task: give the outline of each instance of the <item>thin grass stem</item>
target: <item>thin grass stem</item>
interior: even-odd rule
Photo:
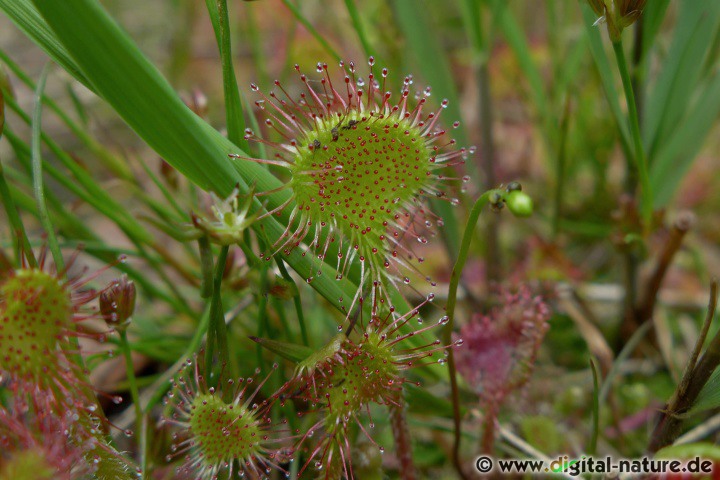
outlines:
[[[634,148],[633,165],[629,165],[628,168],[634,168],[637,172],[640,185],[640,207],[641,213],[644,223],[644,229],[647,231],[650,227],[653,208],[652,199],[652,193],[646,156],[641,136],[638,111],[632,84],[632,80],[628,70],[627,62],[621,40],[612,42],[616,60],[622,81],[628,112],[629,125]]]
[[[53,257],[56,269],[59,275],[65,275],[65,265],[50,217],[45,198],[45,192],[43,183],[42,172],[41,136],[42,132],[41,127],[42,101],[43,93],[51,64],[47,64],[43,69],[37,83],[37,87],[35,93],[35,104],[32,119],[32,132],[31,153],[33,177],[33,189],[38,209],[39,219],[46,233],[47,237],[48,246]]]

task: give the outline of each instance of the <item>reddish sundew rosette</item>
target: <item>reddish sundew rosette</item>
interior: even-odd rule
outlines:
[[[455,140],[447,139],[447,131],[439,127],[439,116],[448,103],[443,99],[441,109],[427,113],[425,108],[430,88],[417,95],[413,106],[410,98],[411,76],[405,77],[398,102],[391,100],[392,95],[386,88],[387,69],[382,69],[378,80],[374,67],[374,59],[370,56],[367,81],[356,76],[355,65],[340,63],[345,78],[339,85],[333,84],[326,64],[318,63],[316,72],[324,74],[319,81],[312,82],[303,74],[299,74],[304,90],[295,100],[277,80],[278,92],[270,92],[255,103],[269,116],[264,123],[285,139],[283,144],[260,139],[249,129],[245,138],[271,145],[277,152],[274,159],[250,159],[287,168],[292,176],[289,183],[277,190],[288,189],[293,193],[286,201],[267,213],[280,215],[284,209],[291,208],[287,229],[265,256],[268,260],[277,252],[288,254],[308,237],[308,249],[322,262],[329,253],[337,256],[337,278],[341,279],[356,261],[360,263],[360,286],[347,312],[349,313],[367,286],[371,292],[374,315],[385,301],[384,283],[409,283],[408,271],[416,268],[414,261],[422,262],[402,240],[409,237],[426,244],[435,226],[441,226],[443,222],[424,206],[426,197],[445,199],[456,205],[457,200],[448,198],[440,184],[449,179],[441,172],[447,167],[464,163],[465,157],[474,149],[457,148]],[[252,85],[254,91],[259,92],[259,87]]]
[[[460,334],[466,346],[456,354],[457,370],[480,397],[483,403],[496,409],[510,393],[522,387],[528,380],[533,368],[538,349],[549,327],[550,310],[541,297],[533,295],[528,287],[522,286],[517,292],[501,291],[498,296],[501,305],[491,311],[489,315],[474,315],[471,321],[461,327]]]
[[[52,401],[47,395],[39,394],[29,399],[31,405],[16,398],[10,408],[0,407],[0,445],[3,449],[0,453],[0,480],[73,480],[91,477],[95,467],[88,459],[88,454],[96,445],[95,438],[86,436],[83,430],[78,428],[75,412],[68,411],[63,415],[51,414],[46,404]]]
[[[87,284],[99,275],[102,270],[90,275],[81,275],[65,279],[65,272],[59,273],[46,264],[46,250],[42,250],[38,268],[29,268],[25,263],[21,268],[7,272],[0,281],[0,372],[8,387],[17,394],[51,393],[57,405],[76,406],[84,401],[77,391],[91,388],[87,380],[87,373],[73,356],[79,354],[72,338],[90,337],[100,341],[104,341],[104,335],[86,331],[80,328],[80,323],[99,316],[89,305],[99,294],[94,290],[85,288]],[[69,268],[75,261],[75,256],[67,262]]]
[[[129,475],[129,461],[105,442],[104,427],[111,426],[98,405],[95,390],[88,380],[88,373],[83,367],[76,341],[77,337],[88,337],[102,342],[106,334],[83,330],[82,321],[102,317],[89,305],[99,293],[85,286],[106,269],[87,275],[68,276],[67,272],[76,260],[79,250],[66,262],[66,270],[60,273],[47,264],[47,250],[43,249],[39,255],[37,268],[30,268],[24,258],[20,269],[4,269],[0,281],[0,372],[3,386],[9,390],[16,404],[35,405],[38,416],[62,418],[71,414],[73,421],[73,435],[84,440],[84,445],[89,445],[84,458],[95,465],[99,476]],[[120,403],[121,397],[111,397],[114,402]]]
[[[253,377],[228,382],[228,387],[234,389],[230,402],[226,402],[221,391],[208,387],[197,360],[187,360],[183,371],[165,402],[172,405],[172,414],[162,421],[179,429],[173,436],[172,454],[167,456],[168,462],[181,455],[185,461],[175,470],[180,478],[207,480],[221,478],[268,478],[273,469],[286,474],[280,464],[290,460],[290,451],[283,446],[286,441],[281,437],[285,423],[274,426],[269,414],[278,397],[274,395],[257,403],[256,398],[269,376],[255,386]]]
[[[431,295],[421,304],[403,316],[397,316],[391,311],[381,318],[376,316],[369,324],[358,341],[349,340],[343,333],[339,335],[323,349],[301,363],[296,377],[287,384],[285,389],[309,403],[314,410],[301,415],[316,413],[321,417],[298,442],[298,448],[304,443],[312,443],[303,471],[311,464],[328,478],[354,478],[351,461],[352,454],[348,430],[352,424],[356,424],[372,443],[383,453],[384,448],[376,444],[362,420],[363,413],[370,417],[369,405],[374,404],[401,407],[403,385],[408,382],[406,370],[431,363],[445,363],[446,347],[438,339],[421,346],[408,346],[408,339],[447,323],[448,319],[445,315],[438,322],[415,329],[403,328],[415,317],[420,325],[424,322],[419,318],[419,309],[435,297]],[[464,342],[457,340],[449,348],[459,346]],[[439,354],[440,358],[433,360],[434,356]],[[370,418],[370,429],[374,426]]]

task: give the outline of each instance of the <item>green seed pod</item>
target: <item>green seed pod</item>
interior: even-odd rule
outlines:
[[[515,215],[519,217],[529,217],[533,212],[533,202],[530,196],[519,190],[514,190],[506,195],[506,203],[510,211]]]

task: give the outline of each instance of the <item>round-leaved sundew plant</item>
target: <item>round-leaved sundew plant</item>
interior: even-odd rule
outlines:
[[[426,108],[430,87],[411,98],[412,76],[406,76],[397,99],[386,89],[387,69],[374,71],[374,59],[370,56],[367,80],[357,76],[354,63],[339,63],[345,77],[338,83],[333,83],[326,64],[318,63],[317,72],[323,74],[319,80],[311,80],[295,66],[300,77],[302,92],[294,99],[279,81],[275,81],[276,89],[255,103],[268,115],[265,124],[283,138],[282,143],[265,140],[248,130],[245,138],[271,145],[277,152],[274,159],[249,159],[288,168],[292,179],[280,189],[290,189],[293,195],[267,213],[280,215],[283,210],[292,206],[285,232],[264,256],[268,258],[281,251],[287,254],[309,237],[308,246],[318,260],[337,265],[337,279],[344,277],[355,262],[360,264],[360,285],[347,314],[368,286],[372,296],[373,314],[378,304],[385,302],[384,283],[409,283],[408,271],[416,268],[414,261],[422,261],[403,240],[408,237],[423,244],[443,221],[427,210],[424,200],[428,197],[444,199],[455,204],[457,200],[448,197],[441,184],[450,178],[443,173],[447,167],[464,163],[465,158],[473,149],[457,148],[455,140],[448,139],[447,131],[439,127],[438,119],[448,100],[442,100],[440,108],[428,112]],[[328,254],[337,255],[337,260],[325,259]],[[259,87],[252,85],[254,91],[259,92]]]
[[[74,413],[68,410],[64,416],[50,411],[45,403],[53,401],[47,393],[38,393],[27,400],[31,403],[27,403],[21,398],[15,398],[10,408],[0,407],[0,445],[3,449],[0,453],[0,480],[72,480],[90,478],[95,468],[92,462],[88,462],[86,456],[96,443],[95,439],[79,431]]]
[[[316,352],[299,365],[297,376],[287,384],[285,390],[312,404],[321,417],[300,440],[298,444],[313,443],[303,470],[311,464],[324,473],[325,478],[354,478],[351,460],[352,452],[349,428],[355,423],[372,443],[383,453],[384,448],[376,444],[370,431],[366,429],[360,417],[373,403],[386,406],[391,409],[403,407],[402,388],[408,380],[405,373],[408,369],[430,363],[445,363],[445,352],[448,347],[436,339],[425,345],[409,344],[408,339],[447,323],[448,317],[444,316],[437,322],[423,326],[418,310],[435,297],[431,294],[424,302],[404,315],[397,317],[390,311],[383,317],[374,317],[358,340],[351,340],[341,333],[324,348]],[[422,326],[403,334],[401,330],[413,318]],[[456,340],[449,348],[461,345],[463,340]],[[438,360],[426,360],[438,354]],[[369,429],[374,427],[371,419]]]
[[[175,442],[172,446],[173,453],[166,456],[169,462],[181,455],[185,460],[177,469],[178,478],[208,480],[222,478],[232,479],[238,477],[256,479],[269,477],[273,469],[286,474],[280,464],[290,460],[290,451],[283,446],[285,440],[282,436],[285,422],[280,425],[273,424],[270,415],[270,408],[275,404],[278,397],[274,395],[262,400],[258,400],[260,390],[269,377],[255,386],[253,377],[228,382],[228,387],[234,389],[228,401],[223,392],[207,385],[197,359],[188,361],[165,402],[172,404],[173,410],[171,416],[164,419],[165,423],[176,426],[179,430],[173,436]]]
[[[21,268],[4,270],[0,279],[0,372],[3,386],[9,390],[15,403],[34,406],[35,413],[48,416],[71,417],[73,436],[86,447],[83,453],[85,461],[92,464],[99,478],[131,478],[130,465],[124,457],[107,443],[102,426],[108,423],[99,405],[78,350],[77,337],[84,336],[103,342],[105,334],[81,328],[83,321],[101,316],[88,304],[98,296],[98,292],[85,286],[109,266],[90,274],[65,277],[79,252],[68,261],[64,271],[57,272],[54,267],[46,265],[46,250],[42,249],[37,268],[28,267],[25,257]],[[111,397],[118,404],[122,397]],[[14,468],[21,468],[23,464],[19,463]]]
[[[489,315],[475,314],[471,321],[461,327],[460,334],[466,346],[456,354],[457,369],[472,389],[478,394],[485,417],[485,426],[482,443],[485,452],[490,453],[494,442],[495,419],[508,395],[524,386],[533,371],[535,359],[542,341],[549,328],[548,320],[550,316],[550,309],[540,296],[534,296],[528,286],[521,286],[517,291],[501,290],[498,294],[498,299],[501,305],[493,309]]]
[[[87,304],[97,297],[97,291],[83,287],[99,274],[64,279],[64,274],[59,274],[45,265],[45,250],[42,251],[39,268],[22,267],[8,272],[0,282],[0,371],[10,388],[16,393],[50,392],[57,403],[72,406],[85,403],[83,395],[76,394],[79,390],[89,388],[83,367],[74,356],[79,353],[72,339],[81,335],[92,336],[102,341],[104,336],[78,330],[78,323],[97,315]]]

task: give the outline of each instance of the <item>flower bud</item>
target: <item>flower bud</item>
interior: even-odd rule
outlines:
[[[519,190],[514,190],[506,195],[505,200],[510,211],[515,215],[519,217],[529,217],[533,211],[533,202],[530,196]]]
[[[251,214],[250,210],[254,197],[252,189],[249,194],[241,197],[237,187],[227,199],[221,199],[211,192],[213,202],[212,211],[214,218],[207,216],[193,214],[192,219],[194,227],[208,237],[212,243],[226,246],[242,242],[245,230],[251,226],[258,216],[257,212]]]
[[[638,20],[645,6],[647,0],[588,0],[588,3],[595,13],[600,16],[597,23],[606,22],[609,35],[613,42],[619,42],[623,29],[631,25]]]
[[[520,191],[522,190],[522,186],[519,182],[515,181],[513,181],[507,184],[506,190],[508,193],[514,191]]]
[[[135,307],[136,291],[134,283],[128,280],[125,274],[120,279],[115,281],[111,284],[101,293],[99,298],[100,310],[107,324],[117,330],[126,328],[133,313]]]

